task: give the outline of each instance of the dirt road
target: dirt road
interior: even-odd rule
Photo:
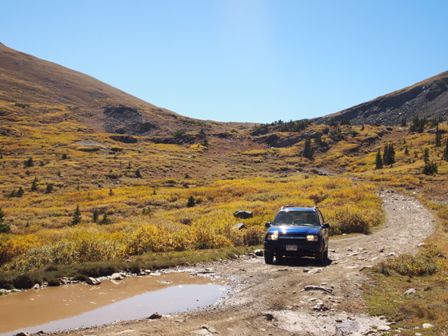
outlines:
[[[368,236],[357,236],[332,240],[330,244],[330,256],[332,263],[325,267],[317,266],[310,261],[291,264],[265,265],[261,257],[244,257],[234,261],[209,264],[204,267],[212,268],[215,275],[227,279],[233,289],[227,298],[218,305],[207,310],[164,317],[158,320],[148,320],[126,323],[87,330],[66,333],[73,335],[320,335],[380,335],[381,331],[389,328],[387,321],[366,315],[360,287],[365,277],[362,270],[373,265],[383,259],[404,253],[415,252],[419,243],[433,231],[433,217],[416,199],[388,192],[382,194],[386,216],[385,224],[382,229]]]

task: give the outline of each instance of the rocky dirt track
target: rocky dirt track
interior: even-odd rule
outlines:
[[[365,277],[363,269],[370,267],[379,261],[399,254],[415,252],[419,243],[433,231],[434,220],[431,214],[414,198],[385,191],[382,195],[386,216],[385,227],[370,235],[335,239],[330,242],[330,254],[331,264],[325,267],[318,266],[310,260],[291,264],[287,263],[272,265],[265,265],[261,257],[243,257],[235,261],[215,263],[204,266],[212,269],[216,276],[227,279],[232,288],[229,294],[220,304],[202,311],[163,317],[157,320],[145,320],[64,333],[74,335],[320,335],[380,335],[389,328],[387,321],[366,315],[362,298],[361,287]]]

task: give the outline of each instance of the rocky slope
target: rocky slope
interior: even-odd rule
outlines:
[[[353,124],[378,124],[389,125],[400,124],[403,119],[410,121],[416,116],[434,119],[441,117],[445,119],[448,117],[448,73],[447,71],[400,90],[396,91],[344,110],[315,120],[320,123],[341,122],[349,122]]]

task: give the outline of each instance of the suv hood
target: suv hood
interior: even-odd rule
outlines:
[[[292,234],[302,235],[313,234],[319,234],[321,227],[319,226],[312,226],[314,227],[306,226],[294,226],[282,225],[278,226],[272,225],[268,230],[269,233],[276,231],[278,231],[280,235],[281,234],[285,235]]]

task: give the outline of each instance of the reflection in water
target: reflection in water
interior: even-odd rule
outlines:
[[[19,331],[37,332],[41,330],[45,332],[107,324],[113,322],[146,318],[156,311],[162,314],[179,312],[203,307],[217,302],[224,293],[225,286],[208,283],[209,279],[191,276],[180,273],[171,273],[157,277],[129,278],[121,282],[115,282],[107,281],[99,286],[92,287],[83,284],[17,293],[0,298],[0,315],[2,319],[0,326],[0,335],[13,335]]]

